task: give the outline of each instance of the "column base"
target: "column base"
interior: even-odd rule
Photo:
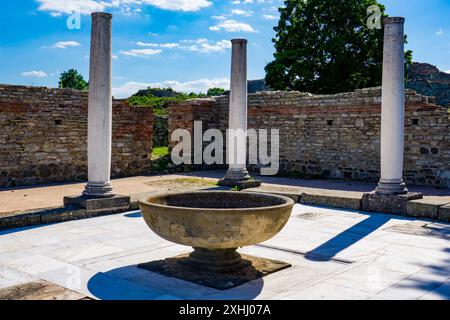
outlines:
[[[251,178],[247,170],[243,169],[244,170],[228,170],[226,175],[224,179],[221,179],[218,183],[219,186],[228,187],[237,187],[240,189],[244,189],[255,188],[261,186],[261,181],[257,180]]]
[[[375,191],[376,193],[384,195],[399,195],[408,194],[408,190],[405,183],[403,181],[399,182],[388,182],[380,181]]]
[[[419,193],[414,193],[408,192],[405,194],[382,194],[377,191],[373,192],[364,194],[362,200],[362,211],[375,212],[388,213],[392,214],[405,215],[407,214],[407,205],[409,201],[423,198],[423,194]]]
[[[115,196],[111,183],[94,183],[88,182],[82,194],[84,197],[89,198],[110,198]]]
[[[239,181],[242,181],[251,179],[251,178],[248,171],[244,168],[242,169],[229,169],[226,174],[224,179]]]
[[[96,198],[88,197],[81,195],[83,196],[68,196],[64,197],[64,206],[75,206],[84,209],[88,212],[109,212],[107,213],[116,212],[124,212],[129,210],[130,206],[131,200],[130,196],[113,195],[113,197],[105,198]]]
[[[242,190],[244,189],[255,188],[261,186],[262,182],[259,180],[255,180],[251,179],[247,180],[233,180],[225,178],[218,182],[218,185],[224,187],[229,187],[234,188],[232,187],[237,187]]]

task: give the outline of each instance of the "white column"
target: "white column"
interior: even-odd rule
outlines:
[[[111,89],[112,73],[112,15],[105,13],[92,13],[92,20],[91,46],[90,61],[89,89],[88,120],[88,183],[83,194],[84,196],[101,198],[114,196],[110,182],[111,160],[112,126],[112,93]]]
[[[228,157],[229,169],[224,179],[240,181],[251,179],[246,168],[247,142],[247,96],[248,92],[247,81],[247,40],[243,39],[232,39],[232,55],[230,87],[229,125],[228,144]]]
[[[405,19],[400,17],[390,17],[385,19],[384,24],[384,42],[383,65],[382,90],[381,133],[381,178],[377,189],[377,193],[392,195],[393,194],[404,194],[408,192],[403,179],[404,145],[404,122],[405,104],[404,49],[404,25]]]

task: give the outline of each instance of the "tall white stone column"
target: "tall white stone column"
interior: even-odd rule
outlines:
[[[247,98],[248,94],[247,75],[247,40],[243,39],[232,39],[232,59],[231,68],[230,91],[229,120],[229,126],[230,134],[228,140],[228,151],[229,169],[225,179],[236,180],[246,180],[250,179],[246,166],[247,142],[246,144],[247,135]]]
[[[384,24],[384,42],[382,88],[381,134],[381,178],[376,192],[380,194],[394,195],[397,194],[406,194],[408,191],[403,180],[404,144],[404,125],[405,103],[404,48],[404,25],[405,19],[400,17],[390,17],[385,19]]]
[[[88,182],[83,193],[84,196],[96,198],[104,198],[113,197],[112,186],[110,182],[111,162],[112,124],[112,15],[105,13],[92,13],[92,23],[89,82],[88,127]]]
[[[247,39],[232,39],[232,55],[231,68],[230,91],[229,118],[229,124],[227,140],[227,155],[229,168],[224,179],[219,182],[219,185],[226,186],[237,186],[243,189],[258,186],[262,183],[256,180],[252,180],[246,168],[247,150],[247,105],[248,95],[247,72]]]

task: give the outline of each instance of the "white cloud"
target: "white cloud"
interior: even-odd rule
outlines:
[[[203,38],[198,38],[200,39],[192,40],[182,40],[179,42],[184,43],[194,43],[198,44],[210,42],[207,39]]]
[[[163,51],[160,49],[131,49],[133,50],[124,51],[120,51],[123,55],[135,57],[144,57],[156,55],[160,54]]]
[[[157,7],[163,9],[177,11],[197,11],[201,9],[206,8],[212,5],[212,2],[205,0],[142,0],[143,3],[149,4]]]
[[[213,15],[212,18],[218,20],[225,20],[226,18],[226,16],[224,15],[220,15],[216,16],[218,15]]]
[[[143,47],[157,47],[158,45],[159,44],[151,43],[147,43],[139,41],[139,42],[136,43],[136,45]]]
[[[231,48],[231,42],[228,40],[223,40],[215,42],[204,38],[200,38],[193,40],[182,40],[177,43],[148,43],[140,41],[135,44],[138,46],[143,47],[154,48],[153,51],[157,51],[156,48],[165,49],[176,49],[176,48],[187,51],[191,51],[203,53],[217,52],[221,52],[227,49]],[[126,51],[121,53],[133,56],[142,55],[141,50],[137,50]]]
[[[277,16],[265,14],[264,13],[263,18],[266,20],[277,20],[278,18]]]
[[[253,0],[243,0],[242,2],[238,0],[234,0],[236,1],[232,1],[231,3],[236,5],[245,4],[249,4],[253,3]],[[263,3],[264,1],[261,2],[261,0],[259,0],[258,3]]]
[[[165,48],[175,48],[179,46],[179,44],[175,43],[163,43],[165,44],[160,44],[160,47]]]
[[[139,90],[148,88],[149,87],[167,88],[170,87],[176,91],[183,92],[187,92],[206,93],[209,88],[216,87],[220,87],[225,89],[229,89],[229,80],[227,79],[213,78],[215,79],[203,79],[185,82],[181,82],[172,80],[161,82],[156,83],[152,83],[134,82],[135,81],[127,82],[119,87],[113,88],[113,93],[114,97],[119,98],[125,98],[129,97],[135,93]]]
[[[41,71],[30,71],[26,72],[22,72],[21,75],[27,77],[33,77],[40,78],[47,77],[47,74],[45,72]]]
[[[442,29],[441,29],[437,31],[436,34],[438,36],[442,35],[443,33]]]
[[[253,12],[239,9],[234,9],[233,11],[232,9],[232,14],[234,15],[251,16]]]
[[[238,22],[234,20],[227,20],[223,22],[218,24],[219,25],[208,27],[212,31],[219,31],[222,29],[228,32],[256,32],[249,24]]]
[[[138,6],[149,5],[162,9],[176,11],[182,11],[186,12],[191,11],[197,11],[212,5],[212,2],[208,0],[111,0],[107,1],[101,0],[36,0],[39,4],[38,10],[50,12],[52,16],[58,16],[62,14],[69,14],[74,12],[78,12],[85,15],[98,11],[104,11],[108,8],[117,8],[121,14],[138,13],[142,11]]]
[[[450,70],[446,70],[448,71],[444,71],[445,73],[450,74]]]
[[[107,5],[104,1],[86,0],[37,0],[39,4],[38,10],[43,11],[49,11],[55,16],[62,14],[69,14],[74,12],[78,12],[82,14],[89,14],[93,12],[100,11],[104,11]]]
[[[197,52],[205,53],[218,52],[222,52],[226,50],[231,48],[231,42],[228,40],[222,40],[215,43],[213,42],[209,42],[208,40],[204,39],[199,39],[192,42],[196,44],[195,45],[189,46],[185,46],[179,47],[182,49]],[[184,42],[188,42],[190,41],[186,41]]]
[[[61,41],[56,43],[52,46],[53,48],[66,49],[68,47],[76,47],[81,46],[81,44],[75,41]]]
[[[160,44],[152,43],[139,42],[135,43],[139,46],[146,47],[152,47],[169,48],[175,48],[179,46],[179,44],[175,43],[164,43]]]

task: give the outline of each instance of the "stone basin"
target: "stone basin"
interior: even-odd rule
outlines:
[[[190,246],[194,248],[188,259],[191,263],[201,268],[222,271],[232,271],[246,266],[241,257],[236,251],[239,247],[252,245],[269,240],[281,231],[288,221],[294,205],[294,201],[284,196],[255,193],[224,191],[199,191],[195,192],[170,192],[155,195],[139,202],[143,216],[150,229],[164,239],[178,244]]]

